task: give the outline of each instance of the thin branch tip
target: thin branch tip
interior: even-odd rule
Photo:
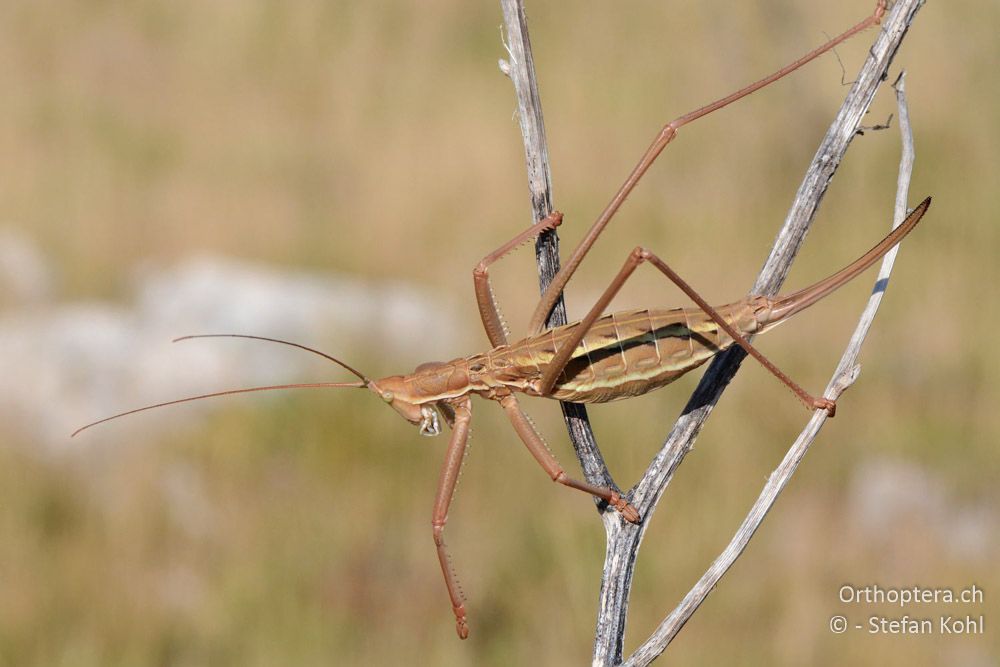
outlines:
[[[650,517],[677,467],[692,448],[702,426],[739,367],[742,356],[739,350],[719,355],[710,366],[656,456],[628,496],[641,514],[642,522],[635,530],[621,519],[602,514],[608,541],[602,582],[593,657],[595,665],[647,665],[659,656],[741,553],[797,467],[826,418],[823,410],[812,417],[778,468],[771,474],[763,491],[729,545],[660,626],[626,661],[621,660],[629,594],[639,545]],[[805,176],[788,215],[751,292],[771,296],[779,290],[831,180],[858,129],[880,83],[887,80],[889,66],[922,0],[897,0],[888,8],[880,2],[873,19],[878,26],[869,54]],[[516,93],[534,221],[540,220],[554,210],[548,150],[522,0],[500,0],[505,19],[500,38],[510,58],[498,60],[498,69],[511,80]],[[586,479],[618,490],[606,467],[582,406],[561,404],[568,430]],[[856,357],[883,293],[873,294],[823,396],[838,396],[855,382],[861,371]],[[909,127],[904,98],[897,92],[904,147],[897,190],[896,223],[905,218],[898,201],[904,200],[912,162],[912,137],[906,138]],[[535,246],[543,292],[559,268],[557,237],[546,233]],[[548,326],[565,323],[565,310],[561,297],[554,307]],[[895,250],[884,258],[878,280],[887,279]],[[896,78],[901,89],[905,71]]]
[[[886,80],[889,66],[916,13],[923,4],[923,0],[898,0],[883,18],[869,56],[841,110],[822,143],[797,195],[791,211],[753,291],[778,289],[828,185],[880,83]],[[620,654],[600,664],[622,664],[634,667],[648,665],[660,655],[740,555],[798,466],[826,419],[822,411],[813,415],[768,481],[730,542],[685,597],[628,659],[621,663]],[[695,397],[708,402],[682,415],[638,487],[638,494],[651,494],[653,508],[672,477],[673,472],[693,445],[701,426],[739,366],[741,355],[735,353],[713,361],[695,392]],[[880,290],[871,295],[827,388],[823,395],[837,397],[858,378],[861,368],[856,360],[884,293]],[[913,142],[905,96],[897,88],[897,101],[903,146],[897,186],[894,228],[906,217],[906,202],[913,162]],[[624,591],[621,613],[625,611],[630,580],[638,545],[623,542],[630,560],[604,578]],[[897,248],[883,258],[877,281],[887,280]],[[609,559],[615,565],[620,559]]]
[[[861,364],[856,364],[836,377],[833,383],[833,391],[836,397],[838,397],[854,384],[860,376],[861,370]]]

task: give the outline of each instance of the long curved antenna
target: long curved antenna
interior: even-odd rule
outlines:
[[[202,334],[198,335],[188,335],[173,339],[173,342],[177,342],[194,339],[223,337],[251,339],[277,343],[294,347],[313,353],[329,360],[344,368],[359,378],[367,385],[371,381],[367,377],[344,362],[330,355],[310,347],[297,343],[279,339],[261,336],[244,334]]]
[[[335,387],[358,388],[367,388],[367,382],[361,383],[341,383],[321,382],[319,383],[302,383],[252,387],[210,393],[163,402],[134,409],[101,419],[81,427],[72,433],[70,437],[74,437],[79,433],[94,426],[122,417],[144,411],[167,406],[209,398],[235,394],[284,389],[303,388],[328,388]]]

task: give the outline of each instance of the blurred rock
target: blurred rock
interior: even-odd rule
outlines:
[[[963,503],[952,497],[941,478],[932,471],[911,462],[884,458],[860,462],[850,488],[848,513],[854,525],[858,526],[869,542],[875,544],[891,538],[893,534],[910,526],[919,526],[921,532],[926,531],[935,544],[941,545],[954,557],[969,560],[989,559],[996,550],[998,517],[992,505]]]
[[[50,296],[53,281],[51,269],[34,243],[25,237],[9,229],[0,229],[0,309],[42,302]]]
[[[0,316],[0,369],[5,381],[0,388],[0,414],[8,433],[18,433],[47,453],[62,453],[100,443],[130,441],[138,443],[145,434],[178,418],[172,410],[152,411],[139,418],[120,420],[70,440],[69,434],[82,424],[130,408],[185,396],[237,387],[316,380],[352,380],[348,372],[305,352],[263,342],[235,340],[207,340],[170,344],[172,337],[202,333],[246,333],[292,340],[332,353],[373,376],[409,371],[417,359],[436,354],[457,356],[464,331],[447,305],[421,291],[399,284],[365,282],[351,277],[281,270],[217,257],[200,257],[169,267],[137,271],[134,307],[95,302],[58,304],[15,310]],[[26,245],[11,255],[27,269],[22,294],[38,300],[46,291],[46,264]],[[194,404],[184,414],[185,423],[199,413],[220,407],[224,402],[210,400]],[[362,362],[377,359],[376,368]]]

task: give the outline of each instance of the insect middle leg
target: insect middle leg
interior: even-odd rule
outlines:
[[[536,460],[549,475],[552,480],[568,487],[576,489],[600,498],[616,509],[627,522],[639,523],[640,517],[638,511],[619,493],[611,488],[589,484],[569,477],[541,438],[513,395],[509,394],[498,400],[518,435]]]
[[[737,344],[758,361],[788,387],[809,409],[826,409],[832,418],[837,408],[833,400],[823,397],[818,398],[811,395],[779,369],[750,343],[747,339],[710,305],[664,261],[643,247],[636,247],[629,255],[619,273],[552,359],[539,381],[538,390],[543,395],[550,393],[577,346],[638,266],[645,262],[651,263],[683,291]]]

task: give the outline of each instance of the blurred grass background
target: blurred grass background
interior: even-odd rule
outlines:
[[[126,300],[134,267],[212,251],[265,264],[406,281],[455,304],[468,324],[466,348],[441,349],[428,339],[424,358],[387,359],[377,348],[351,362],[373,376],[407,371],[420,361],[465,355],[483,348],[469,272],[478,259],[529,223],[521,147],[510,84],[495,68],[502,51],[497,3],[417,2],[40,1],[0,4],[0,224],[34,239],[57,266],[57,300]],[[41,457],[26,430],[0,424],[0,665],[581,664],[588,662],[603,549],[603,534],[589,501],[548,484],[493,406],[477,402],[474,443],[447,533],[469,600],[472,638],[457,642],[432,545],[428,520],[445,439],[426,440],[363,392],[302,393],[227,402],[192,428],[178,408],[174,425],[127,446],[101,446],[96,432],[69,457]],[[885,303],[863,355],[863,373],[746,553],[676,640],[670,653],[675,664],[997,664],[998,441],[997,266],[997,4],[928,2],[897,57],[891,76],[904,66],[918,153],[910,200],[936,196],[928,221],[905,243]],[[662,123],[772,70],[865,16],[870,2],[816,3],[771,0],[748,3],[531,3],[530,18],[565,244],[578,239]],[[845,93],[837,59],[828,56],[793,77],[685,130],[652,171],[569,288],[568,307],[579,317],[637,242],[656,249],[716,303],[738,298],[751,283],[816,146]],[[778,383],[748,363],[671,485],[644,543],[632,598],[626,653],[647,635],[722,548],[806,416]],[[891,212],[900,144],[895,129],[856,139],[787,284],[800,286],[843,266],[884,234]],[[880,637],[828,632],[830,615],[866,616],[882,608],[842,605],[836,591],[843,585],[983,587],[986,603],[948,613],[986,614],[986,636]],[[866,278],[761,341],[762,349],[808,388],[824,384],[871,286]],[[640,475],[697,379],[690,377],[668,391],[590,411],[611,468],[625,487]],[[522,330],[536,294],[531,252],[521,252],[493,273],[507,316]],[[647,271],[615,305],[683,304],[681,296]],[[568,469],[576,468],[554,404],[533,400],[527,405]],[[869,32],[837,50],[849,75],[857,70],[872,36]],[[896,111],[886,88],[873,106],[870,125]],[[940,608],[884,609],[936,618]]]

